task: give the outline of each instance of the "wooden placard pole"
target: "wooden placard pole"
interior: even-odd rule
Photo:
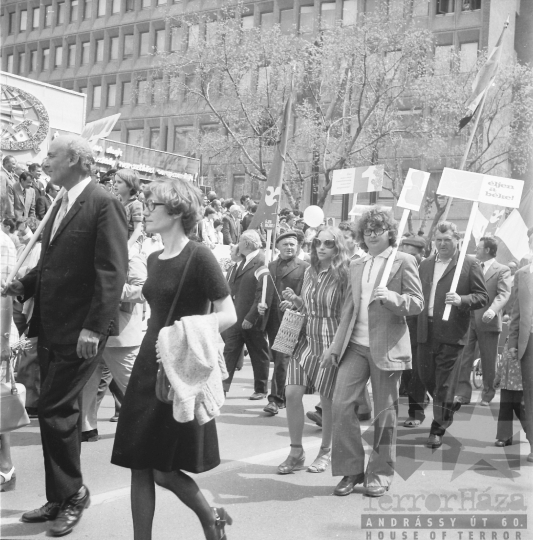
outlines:
[[[388,257],[384,271],[381,278],[380,287],[385,287],[387,284],[398,249],[398,245],[393,248],[391,255]],[[405,229],[410,212],[410,209],[404,209],[398,228],[398,232],[397,236],[398,240],[397,245],[401,240],[402,236]]]
[[[272,230],[270,227],[267,231],[266,247],[265,260],[265,265],[267,269],[270,262],[273,246],[271,245],[272,241]],[[266,301],[266,297],[267,287],[268,281],[265,276],[263,278],[262,291],[261,302],[263,305]]]
[[[472,232],[478,210],[479,203],[474,201],[471,211],[459,257],[457,263],[450,290],[449,292],[455,293],[458,285],[458,283],[467,251],[469,242]],[[452,304],[447,304],[444,311],[443,318],[444,321],[448,321],[451,312]]]
[[[48,221],[55,206],[62,197],[65,192],[65,188],[62,188],[55,198],[52,202],[47,212],[38,226],[15,265],[12,271],[8,276],[5,287],[7,288],[11,283],[13,281],[28,255],[40,236],[45,226]]]
[[[357,204],[358,194],[359,193],[354,193],[352,203],[352,208]],[[354,213],[350,216],[351,222],[355,222],[356,221],[356,217]]]

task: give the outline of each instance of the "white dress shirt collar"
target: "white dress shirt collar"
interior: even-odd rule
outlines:
[[[483,267],[483,272],[485,276],[487,272],[495,261],[495,258],[492,258],[481,264],[485,265]]]
[[[67,213],[71,209],[74,204],[83,191],[89,184],[92,180],[91,176],[81,181],[77,184],[68,190],[68,200]]]
[[[245,259],[245,264],[243,265],[243,269],[257,256],[260,250],[261,249],[258,249],[248,254]]]
[[[392,249],[391,245],[379,254],[374,257],[378,257],[388,259],[392,252],[393,247]],[[365,262],[373,258],[373,256],[367,253],[363,260]]]

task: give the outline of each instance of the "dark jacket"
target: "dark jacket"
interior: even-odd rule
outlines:
[[[433,337],[435,341],[442,343],[464,345],[470,321],[470,311],[482,308],[487,305],[489,298],[485,285],[484,278],[479,262],[475,257],[467,255],[464,262],[456,291],[461,297],[462,303],[459,307],[453,306],[448,321],[443,321],[446,294],[450,291],[459,253],[458,251],[449,263],[436,288],[433,315]],[[435,254],[422,261],[419,269],[424,298],[424,308],[418,317],[418,343],[426,343],[428,338],[428,314],[430,294],[433,280],[435,261]]]
[[[262,319],[262,323],[261,328],[264,330],[269,322],[272,322],[274,311],[277,310],[277,321],[282,322],[283,314],[279,308],[279,301],[278,294],[282,298],[282,291],[288,287],[292,289],[300,297],[305,271],[310,264],[298,258],[294,258],[285,268],[280,281],[281,285],[276,295],[274,284],[276,280],[277,269],[281,259],[278,259],[270,263],[268,267],[271,276],[264,276],[267,281],[267,287],[265,303],[269,306]],[[256,305],[261,302],[263,283],[263,279],[260,279],[257,284],[256,295]]]
[[[38,197],[36,204],[36,209],[35,207],[36,217],[40,220],[42,220],[46,214],[46,213],[51,205],[51,201],[49,197],[45,195]]]
[[[240,327],[245,319],[254,325],[259,319],[259,314],[257,310],[257,304],[255,300],[255,295],[257,284],[257,280],[254,274],[257,269],[264,265],[264,253],[261,251],[242,269],[240,269],[241,262],[229,275],[228,278],[231,291],[231,296],[234,302],[237,315],[237,321],[236,325]]]
[[[41,324],[48,340],[58,344],[72,344],[77,343],[81,329],[87,329],[106,335],[116,335],[119,305],[128,267],[127,228],[124,208],[115,197],[91,182],[83,191],[62,221],[54,238],[50,243],[51,229],[61,204],[57,204],[43,231],[42,249],[39,264],[20,280],[25,287],[25,300],[35,296],[35,305],[28,337],[37,336]]]
[[[254,214],[250,213],[247,213],[243,218],[241,222],[242,232],[246,231],[251,223],[254,217]]]
[[[232,215],[226,215],[222,217],[223,228],[222,226],[223,241],[224,245],[236,244],[240,238],[241,232],[241,226],[240,222],[235,220]]]

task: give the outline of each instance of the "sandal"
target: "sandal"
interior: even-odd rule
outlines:
[[[5,492],[15,490],[16,482],[15,468],[14,465],[8,473],[4,473],[0,471],[0,492]]]
[[[231,517],[224,508],[217,508],[213,507],[212,509],[215,517],[215,527],[218,534],[217,540],[227,540],[225,529],[225,525],[232,525],[233,521]]]
[[[418,427],[421,423],[421,421],[417,419],[409,417],[405,422],[404,420],[403,426],[406,427],[411,428]]]
[[[305,453],[303,449],[302,445],[291,444],[290,446],[296,448],[301,448],[301,452],[299,456],[293,456],[289,455],[287,459],[283,463],[278,466],[278,474],[287,474],[291,473],[296,470],[303,468],[305,460]]]
[[[307,472],[316,473],[321,473],[325,471],[328,467],[331,461],[331,448],[327,448],[321,447],[319,453],[317,457],[311,465],[307,468]]]

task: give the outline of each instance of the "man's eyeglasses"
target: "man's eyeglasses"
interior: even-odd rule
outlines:
[[[322,241],[318,238],[314,238],[313,241],[313,246],[316,248],[323,246],[329,249],[333,249],[335,246],[335,240],[326,240]]]
[[[145,205],[148,210],[150,213],[154,211],[156,206],[165,206],[165,203],[159,203],[152,201],[154,200],[148,199],[150,200],[145,201]]]
[[[378,228],[372,229],[368,228],[363,231],[364,236],[369,237],[373,235],[377,236],[381,236],[389,229]]]

